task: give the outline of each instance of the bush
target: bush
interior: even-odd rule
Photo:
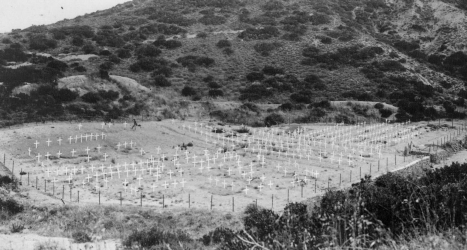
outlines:
[[[215,63],[214,59],[208,57],[196,56],[192,55],[188,55],[188,56],[181,57],[175,60],[183,66],[185,67],[189,67],[190,65],[199,66],[208,67],[214,64]]]
[[[0,198],[0,210],[4,211],[10,215],[14,215],[23,212],[24,208],[23,205],[20,204],[16,201],[10,198],[11,199],[6,199]]]
[[[47,65],[48,68],[52,68],[59,71],[66,71],[66,70],[68,67],[69,66],[65,63],[61,61],[57,60],[52,60],[54,61],[50,61]]]
[[[80,95],[76,92],[68,89],[60,89],[59,91],[58,89],[58,94],[53,98],[60,102],[70,102],[75,100]]]
[[[254,47],[255,51],[259,53],[260,55],[265,56],[269,56],[271,52],[275,50],[277,48],[281,46],[279,43],[266,43],[262,42],[264,43],[258,43],[254,45]]]
[[[91,242],[91,238],[86,232],[82,231],[76,231],[71,234],[72,238],[75,242],[76,243],[82,243]]]
[[[138,58],[147,57],[155,57],[159,56],[162,52],[161,50],[157,48],[153,45],[149,44],[150,45],[143,45],[139,47],[136,51],[136,56],[137,54]]]
[[[73,37],[71,42],[72,44],[72,45],[80,47],[84,45],[84,39],[81,37]]]
[[[129,58],[133,55],[131,55],[131,51],[127,49],[118,49],[116,52],[118,57],[124,59]]]
[[[111,62],[107,61],[99,65],[99,68],[103,70],[107,70],[107,71],[112,69],[114,64]]]
[[[275,113],[267,116],[264,121],[265,125],[269,127],[270,126],[278,125],[284,123],[285,121],[285,119],[279,114]]]
[[[57,41],[52,39],[48,39],[44,34],[38,34],[36,35],[31,35],[29,39],[29,48],[35,50],[43,51],[49,49],[53,49],[57,47]]]
[[[275,27],[271,26],[267,26],[263,28],[248,28],[244,31],[239,34],[238,37],[242,39],[249,40],[260,40],[271,39],[271,38],[279,36],[280,34],[279,30]]]
[[[225,23],[227,19],[225,17],[221,16],[213,15],[213,14],[211,15],[205,15],[198,20],[201,23],[205,25],[220,25]]]
[[[23,62],[24,62],[28,60],[28,55],[18,48],[7,48],[2,51],[1,49],[0,52],[0,61],[2,60],[6,61]]]
[[[172,85],[171,83],[165,76],[161,75],[158,75],[153,78],[153,85],[160,87],[168,87]]]
[[[127,238],[122,241],[122,245],[128,248],[136,247],[147,249],[161,245],[163,245],[165,249],[166,245],[175,246],[192,242],[192,240],[189,235],[182,231],[169,232],[165,232],[156,227],[151,227],[151,228],[139,231],[133,231]]]
[[[246,79],[251,82],[257,81],[261,81],[265,78],[263,73],[259,72],[252,72],[246,75]]]
[[[393,114],[393,111],[388,109],[386,109],[382,108],[384,109],[379,109],[379,111],[381,115],[382,118],[387,118]]]
[[[272,66],[265,66],[262,70],[263,73],[267,75],[281,75],[285,74],[284,69],[280,68],[276,68]]]
[[[197,94],[196,90],[192,87],[188,86],[186,86],[182,89],[181,94],[184,96],[193,96]]]
[[[90,44],[87,44],[82,47],[82,51],[86,54],[94,54],[96,53],[96,49],[95,46],[89,43]]]
[[[201,32],[197,34],[197,38],[207,38],[208,36],[209,35],[205,32]]]
[[[125,44],[125,42],[119,34],[112,30],[100,30],[93,39],[98,45],[102,46],[106,46],[119,48]]]
[[[224,94],[222,90],[216,89],[212,89],[210,90],[209,90],[208,94],[210,97],[214,97],[215,98],[221,96],[225,95]]]
[[[377,103],[374,105],[374,109],[375,108],[379,110],[384,108],[384,104],[382,103]]]
[[[219,48],[224,48],[231,47],[231,42],[229,40],[225,40],[225,39],[223,40],[219,40],[216,45]]]
[[[111,90],[106,91],[104,90],[99,90],[98,92],[102,99],[107,100],[113,101],[119,98],[119,92]]]
[[[215,82],[212,81],[208,83],[208,87],[214,89],[218,89],[222,87],[222,86]]]
[[[317,38],[319,39],[321,43],[326,44],[332,44],[332,38],[325,36],[321,36]]]
[[[101,99],[101,97],[98,93],[94,92],[89,92],[81,96],[81,99],[86,102],[91,103],[96,103],[100,101]]]

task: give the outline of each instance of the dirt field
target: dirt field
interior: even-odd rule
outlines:
[[[322,194],[329,187],[345,187],[357,181],[366,174],[377,176],[404,166],[418,158],[412,157],[403,158],[404,147],[411,143],[414,150],[429,152],[437,148],[428,146],[451,134],[460,137],[466,134],[457,135],[457,129],[445,129],[433,130],[424,123],[401,125],[386,124],[351,126],[340,126],[325,124],[295,125],[272,128],[248,128],[251,134],[234,132],[241,126],[220,126],[215,123],[165,120],[160,122],[144,122],[135,130],[130,129],[131,124],[104,125],[99,123],[82,123],[80,128],[76,123],[60,123],[24,126],[1,130],[0,153],[6,153],[6,165],[11,171],[14,161],[14,175],[20,178],[30,197],[40,203],[78,203],[82,204],[99,203],[106,205],[120,205],[120,191],[123,205],[148,206],[161,210],[163,202],[166,209],[185,209],[190,208],[211,209],[227,211],[241,211],[249,204],[257,202],[259,206],[281,210],[288,202],[297,202]],[[460,161],[467,157],[464,151],[454,156],[454,160]],[[223,128],[226,133],[212,133],[213,128]],[[184,150],[175,148],[189,143],[194,145]],[[284,132],[297,132],[289,136]],[[459,122],[457,128],[463,127]]]

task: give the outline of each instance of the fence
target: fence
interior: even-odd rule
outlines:
[[[311,179],[308,183],[302,183],[295,189],[287,189],[286,193],[273,195],[269,198],[260,199],[259,204],[257,199],[250,199],[246,197],[232,196],[228,199],[220,195],[211,194],[207,199],[194,198],[190,193],[171,197],[163,195],[158,197],[160,204],[160,208],[164,209],[168,207],[166,202],[176,200],[186,204],[184,207],[191,209],[193,204],[204,204],[198,207],[208,208],[211,210],[223,207],[221,209],[235,212],[245,207],[235,206],[236,203],[248,204],[252,203],[266,208],[270,207],[274,209],[284,205],[276,197],[283,197],[287,196],[286,205],[292,201],[296,202],[322,194],[328,190],[336,188],[342,188],[360,180],[366,175],[377,176],[389,172],[390,166],[395,166],[399,163],[407,161],[404,155],[402,160],[395,153],[394,158],[394,162],[388,158],[384,160],[378,160],[377,166],[370,165],[368,172],[362,172],[362,167],[359,167],[358,172],[350,170],[348,174],[348,179],[346,174],[339,173],[339,181],[337,185],[332,185],[330,179],[326,180]],[[79,189],[73,187],[73,185],[61,185],[61,193],[60,190],[60,185],[56,186],[54,182],[51,183],[47,180],[39,181],[38,176],[34,179],[30,179],[30,173],[23,172],[20,168],[19,179],[16,174],[18,171],[17,166],[15,172],[15,161],[4,153],[3,158],[3,164],[4,170],[0,172],[6,175],[11,175],[13,180],[20,184],[35,188],[58,199],[73,203],[84,203],[80,198],[80,194]],[[457,128],[455,133],[436,138],[436,145],[434,140],[430,147],[443,147],[465,131],[465,127]],[[149,205],[155,202],[145,198],[148,193],[141,189],[139,192],[139,206],[154,207],[158,207],[157,205]],[[133,204],[130,199],[124,199],[121,191],[120,196],[114,200],[122,206],[125,203]],[[101,200],[102,196],[101,190],[98,190],[98,205],[114,205],[116,202],[107,202],[105,203]],[[412,166],[418,162],[413,162],[401,168],[392,171],[400,171]],[[447,156],[441,154],[445,161]],[[304,192],[311,195],[304,196]],[[426,156],[425,158],[420,160],[426,160]]]

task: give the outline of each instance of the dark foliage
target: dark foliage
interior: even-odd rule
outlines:
[[[274,113],[269,115],[265,118],[264,122],[266,126],[272,126],[281,124],[285,122],[285,120],[280,114]],[[245,226],[247,227],[247,225],[245,222]],[[258,221],[260,221],[259,219]]]
[[[229,40],[223,39],[224,40],[219,40],[216,44],[217,47],[220,48],[224,48],[231,47],[231,42]]]
[[[130,58],[132,55],[131,56],[131,51],[127,49],[118,49],[116,52],[118,57],[124,59]]]
[[[186,86],[182,89],[181,94],[184,96],[193,96],[197,94],[196,90],[192,87],[188,86]]]
[[[283,75],[285,72],[283,68],[278,68],[271,66],[265,66],[262,70],[262,72],[266,75]]]
[[[52,49],[56,48],[58,43],[57,42],[56,40],[47,38],[46,35],[42,34],[34,34],[36,35],[31,35],[29,38],[29,48],[35,50],[43,51],[48,49]]]
[[[148,24],[150,25],[141,26],[138,31],[142,34],[148,35],[157,34],[172,35],[176,35],[182,33],[186,33],[187,31],[175,25],[159,24]]]
[[[147,249],[160,245],[165,248],[166,244],[173,247],[178,246],[182,243],[186,243],[193,242],[189,235],[182,231],[169,232],[165,232],[161,230],[157,227],[151,227],[153,228],[146,229],[139,231],[133,231],[127,238],[123,240],[122,245],[126,247],[135,247]]]
[[[9,214],[10,215],[14,215],[22,212],[24,209],[23,205],[19,204],[16,200],[10,198],[8,199],[4,199],[0,198],[0,210],[1,210]],[[5,177],[1,177],[2,179]]]
[[[220,25],[225,23],[227,19],[225,17],[212,14],[208,14],[210,15],[205,15],[198,20],[201,23],[205,25]]]
[[[102,99],[106,100],[113,101],[119,98],[119,93],[117,91],[109,90],[107,91],[103,90],[99,90],[98,93]]]
[[[254,45],[254,48],[256,52],[263,56],[269,56],[271,52],[280,47],[282,45],[278,43],[271,43],[261,42],[263,43],[258,43]]]
[[[222,87],[221,85],[216,82],[211,81],[211,82],[208,83],[208,87],[214,89],[218,89]]]
[[[55,39],[63,39],[67,37],[67,36],[83,38],[90,38],[94,37],[95,34],[93,28],[89,26],[85,25],[81,26],[78,25],[74,26],[68,26],[57,28],[51,29],[50,31],[53,35]]]
[[[83,52],[86,54],[95,54],[98,52],[96,52],[97,50],[95,46],[89,43],[85,45],[82,48]]]
[[[155,75],[153,79],[153,85],[160,87],[168,87],[172,85],[171,83],[165,76],[161,75]]]
[[[161,50],[157,48],[153,45],[149,44],[145,45],[143,45],[139,47],[138,48],[136,51],[136,56],[137,54],[138,58],[149,57],[155,57],[159,56],[162,52]]]
[[[248,28],[244,31],[239,34],[238,37],[242,39],[249,40],[260,40],[271,39],[271,38],[279,36],[280,34],[279,30],[275,27],[271,26],[267,26],[263,28]]]
[[[115,47],[118,48],[124,45],[125,43],[124,41],[119,34],[112,30],[99,30],[96,34],[96,35],[93,39],[98,45],[103,46]]]
[[[188,55],[189,56],[180,57],[177,59],[175,60],[183,66],[185,67],[196,66],[208,67],[214,64],[215,63],[214,59],[207,57],[200,56]]]
[[[156,72],[164,75],[169,76],[173,73],[169,67],[168,69],[169,63],[170,62],[164,59],[160,58],[142,57],[144,58],[139,58],[136,63],[130,65],[130,70],[134,72],[138,72],[141,70],[148,72],[151,71],[158,71]]]
[[[251,82],[257,81],[261,81],[265,78],[263,73],[259,72],[251,72],[246,75],[246,79]]]
[[[331,19],[328,15],[321,13],[314,13],[310,18],[313,25],[318,25],[329,24],[331,20]]]
[[[173,24],[180,26],[190,26],[196,23],[196,21],[185,17],[181,14],[177,12],[161,11],[157,11],[157,12],[153,14],[148,17],[149,20],[155,20],[162,23]]]
[[[379,111],[381,115],[381,117],[386,118],[387,118],[393,114],[393,111],[389,109],[386,109],[382,108],[384,109],[379,109]]]
[[[262,9],[266,11],[276,11],[284,9],[284,6],[282,2],[277,0],[270,0],[262,6]]]
[[[71,43],[72,45],[80,47],[84,45],[85,40],[82,37],[76,36],[72,38]]]
[[[208,91],[208,95],[211,97],[217,98],[215,97],[223,96],[224,94],[222,90],[216,89],[212,89]]]
[[[71,235],[74,241],[74,242],[79,243],[84,243],[93,241],[91,239],[91,238],[86,232],[82,231],[75,231],[77,232],[73,232],[72,235]]]
[[[91,103],[96,103],[102,100],[101,96],[96,92],[89,92],[81,96],[81,99],[86,102]]]
[[[265,86],[261,84],[254,84],[250,86],[241,91],[241,95],[239,99],[243,101],[256,101],[272,96],[273,92]]]
[[[10,45],[10,48],[5,48],[4,50],[0,50],[0,61],[7,61],[20,62],[24,62],[28,60],[28,56],[26,53],[25,54],[21,48],[12,48]]]

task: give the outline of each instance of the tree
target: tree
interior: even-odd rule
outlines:
[[[195,89],[194,88],[189,86],[185,86],[182,90],[182,92],[181,92],[183,96],[193,96],[197,94]]]

